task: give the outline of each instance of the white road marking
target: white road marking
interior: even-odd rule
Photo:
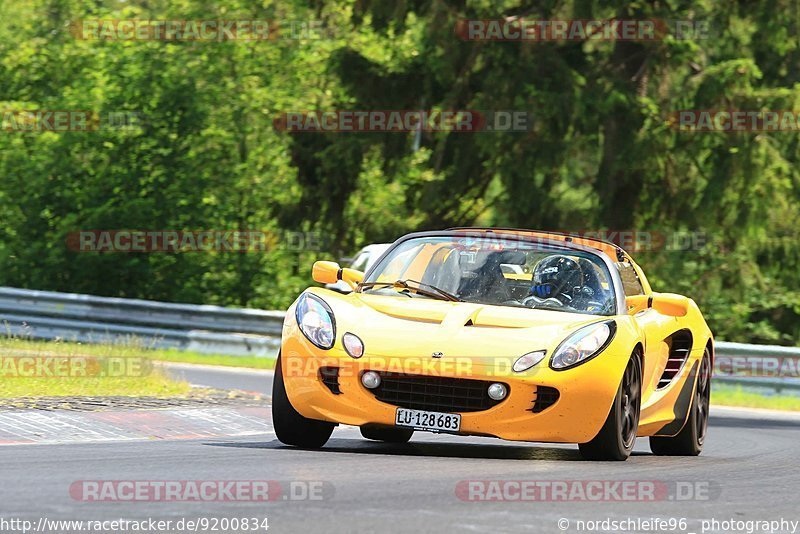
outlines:
[[[194,407],[157,410],[140,410],[97,412],[77,412],[61,411],[45,412],[30,410],[0,413],[0,446],[36,444],[89,443],[121,441],[164,439],[190,439],[260,435],[275,435],[269,416],[269,411],[262,407],[253,409],[246,407],[220,407],[198,408]]]

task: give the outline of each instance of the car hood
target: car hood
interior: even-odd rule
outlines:
[[[428,357],[434,352],[441,352],[448,356],[482,357],[515,356],[538,350],[548,350],[548,355],[571,333],[582,326],[606,319],[606,317],[564,312],[446,301],[430,299],[355,293],[341,295],[326,291],[318,294],[332,306],[337,324],[337,337],[348,331],[357,335],[363,340],[367,355]]]

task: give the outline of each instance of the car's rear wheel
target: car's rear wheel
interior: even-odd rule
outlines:
[[[333,423],[306,418],[296,411],[289,401],[286,391],[282,372],[281,357],[279,354],[275,367],[272,395],[272,410],[273,424],[277,437],[282,443],[304,448],[318,448],[323,446],[329,439],[335,426]]]
[[[363,437],[372,440],[381,441],[391,443],[407,443],[415,432],[411,429],[398,428],[378,426],[366,425],[359,428]]]
[[[580,453],[584,458],[592,460],[623,461],[629,457],[634,445],[638,428],[641,405],[641,392],[642,376],[641,359],[639,353],[634,353],[628,362],[610,411],[604,424],[597,436],[588,443],[579,444]]]
[[[698,456],[702,450],[707,431],[711,386],[711,358],[707,347],[700,364],[700,369],[688,420],[680,432],[675,437],[650,437],[650,448],[655,455],[678,456]]]

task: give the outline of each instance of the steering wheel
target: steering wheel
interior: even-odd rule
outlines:
[[[558,307],[564,307],[565,305],[559,299],[552,297],[541,299],[532,295],[525,298],[520,302],[527,307],[535,308],[541,305],[546,305]]]

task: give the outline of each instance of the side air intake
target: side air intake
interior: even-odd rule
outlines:
[[[666,366],[658,383],[657,389],[661,389],[669,385],[679,374],[688,359],[692,346],[693,338],[691,332],[687,329],[676,332],[666,340],[669,346],[669,356]]]

